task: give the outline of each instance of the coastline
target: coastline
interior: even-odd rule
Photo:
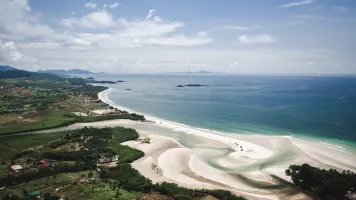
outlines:
[[[176,183],[182,186],[193,188],[206,188],[227,189],[239,195],[243,195],[251,199],[291,199],[290,193],[294,193],[292,198],[301,199],[311,199],[309,197],[297,189],[289,185],[290,177],[285,176],[285,171],[290,165],[307,163],[316,167],[345,169],[356,171],[353,165],[356,161],[356,157],[341,147],[326,143],[319,143],[297,139],[289,136],[251,135],[229,134],[193,127],[158,118],[117,105],[109,99],[108,94],[114,89],[108,89],[98,94],[99,99],[115,108],[144,115],[147,120],[153,122],[143,126],[141,122],[133,122],[127,123],[119,120],[110,122],[113,125],[128,125],[136,129],[141,137],[147,137],[151,139],[151,144],[142,144],[136,141],[125,142],[128,146],[142,150],[146,155],[133,163],[133,167],[137,169],[140,173],[156,182],[167,181]],[[164,130],[161,134],[152,130],[148,126]],[[176,133],[176,137],[168,136],[164,132],[171,132]],[[94,123],[107,126],[108,122],[96,122]],[[156,166],[154,171],[152,166]]]
[[[196,127],[194,127],[180,123],[167,120],[152,116],[145,113],[135,111],[135,110],[121,106],[116,104],[108,98],[108,94],[114,90],[112,87],[98,93],[98,98],[104,102],[115,108],[125,111],[142,115],[148,120],[153,122],[157,125],[162,127],[166,127],[172,129],[176,131],[181,131],[187,134],[193,134],[202,137],[208,137],[212,135],[207,136],[207,132],[209,134],[218,135],[224,137],[228,137],[232,135],[232,134],[225,133],[218,131],[212,130]],[[251,136],[264,136],[279,137],[283,137],[288,138],[295,141],[302,141],[300,142],[310,141],[318,145],[347,153],[355,153],[353,152],[346,151],[349,150],[345,147],[331,142],[329,144],[329,140],[325,140],[318,138],[303,136],[297,138],[293,136],[289,135],[274,135],[252,134],[248,134]],[[233,134],[235,135],[245,136],[245,134]]]

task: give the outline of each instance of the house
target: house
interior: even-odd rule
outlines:
[[[11,171],[16,173],[17,172],[23,169],[21,165],[12,165],[11,167]]]
[[[79,183],[79,179],[75,179],[71,181],[72,186],[73,185],[77,185]]]
[[[112,157],[111,162],[115,162],[118,161],[118,155],[116,155]]]
[[[6,188],[7,187],[0,187],[0,195],[1,195],[5,192]]]
[[[48,163],[44,160],[40,160],[38,164],[38,167],[47,167],[48,165]]]

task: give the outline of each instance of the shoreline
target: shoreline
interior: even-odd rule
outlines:
[[[287,136],[225,134],[221,132],[208,130],[173,122],[148,115],[117,105],[109,99],[108,94],[114,89],[108,89],[98,94],[100,100],[118,109],[143,115],[152,123],[127,122],[127,125],[137,130],[141,137],[147,137],[151,139],[151,144],[142,144],[136,141],[125,142],[125,145],[139,149],[145,153],[144,157],[134,162],[133,165],[140,173],[156,182],[169,181],[185,187],[198,188],[204,188],[227,189],[239,195],[243,195],[251,199],[291,199],[290,193],[294,193],[293,198],[300,199],[311,199],[308,195],[286,183],[291,179],[285,175],[285,171],[290,165],[307,163],[313,166],[323,168],[348,169],[355,172],[356,157],[341,147],[326,143],[319,143],[312,141],[306,141]],[[126,125],[124,121],[113,121],[111,122],[95,122],[95,125]],[[167,135],[169,131],[175,133],[179,137],[172,138]],[[156,127],[163,130],[161,134],[148,127]],[[160,169],[163,173],[159,173],[151,169],[151,165]],[[286,181],[284,183],[274,177]],[[274,187],[278,189],[269,189]]]
[[[240,133],[232,134],[226,133],[219,131],[196,127],[194,127],[184,124],[163,119],[140,112],[138,112],[132,109],[121,106],[116,104],[107,97],[109,93],[115,89],[109,88],[98,93],[98,98],[105,103],[106,103],[115,108],[132,113],[143,115],[147,120],[152,121],[157,125],[163,127],[167,127],[177,131],[181,131],[189,134],[193,134],[198,133],[197,136],[202,136],[201,133],[203,134],[207,133],[212,134],[219,135],[223,137],[228,137],[232,135],[239,135],[243,136],[247,134],[238,134]],[[279,137],[283,137],[291,139],[296,141],[300,141],[305,142],[305,141],[312,142],[318,145],[336,150],[346,153],[350,154],[355,152],[349,152],[347,148],[338,143],[336,144],[332,142],[326,138],[321,138],[302,136],[300,138],[290,135],[269,135],[259,134],[248,134],[250,136],[262,136]],[[356,145],[354,150],[356,153]],[[350,146],[350,145],[344,144]]]

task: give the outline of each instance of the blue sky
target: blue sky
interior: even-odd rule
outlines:
[[[27,70],[50,69],[66,69],[77,68],[116,73],[151,73],[207,70],[215,72],[265,74],[356,74],[356,37],[356,1],[352,0],[228,0],[179,0],[122,0],[118,1],[110,0],[93,1],[75,0],[0,0],[0,64],[7,64]]]

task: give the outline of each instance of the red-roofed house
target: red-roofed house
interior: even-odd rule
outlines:
[[[13,172],[17,172],[23,169],[21,165],[12,165],[11,168],[12,173]]]
[[[39,167],[47,167],[48,165],[48,163],[44,160],[40,160],[38,166]]]

